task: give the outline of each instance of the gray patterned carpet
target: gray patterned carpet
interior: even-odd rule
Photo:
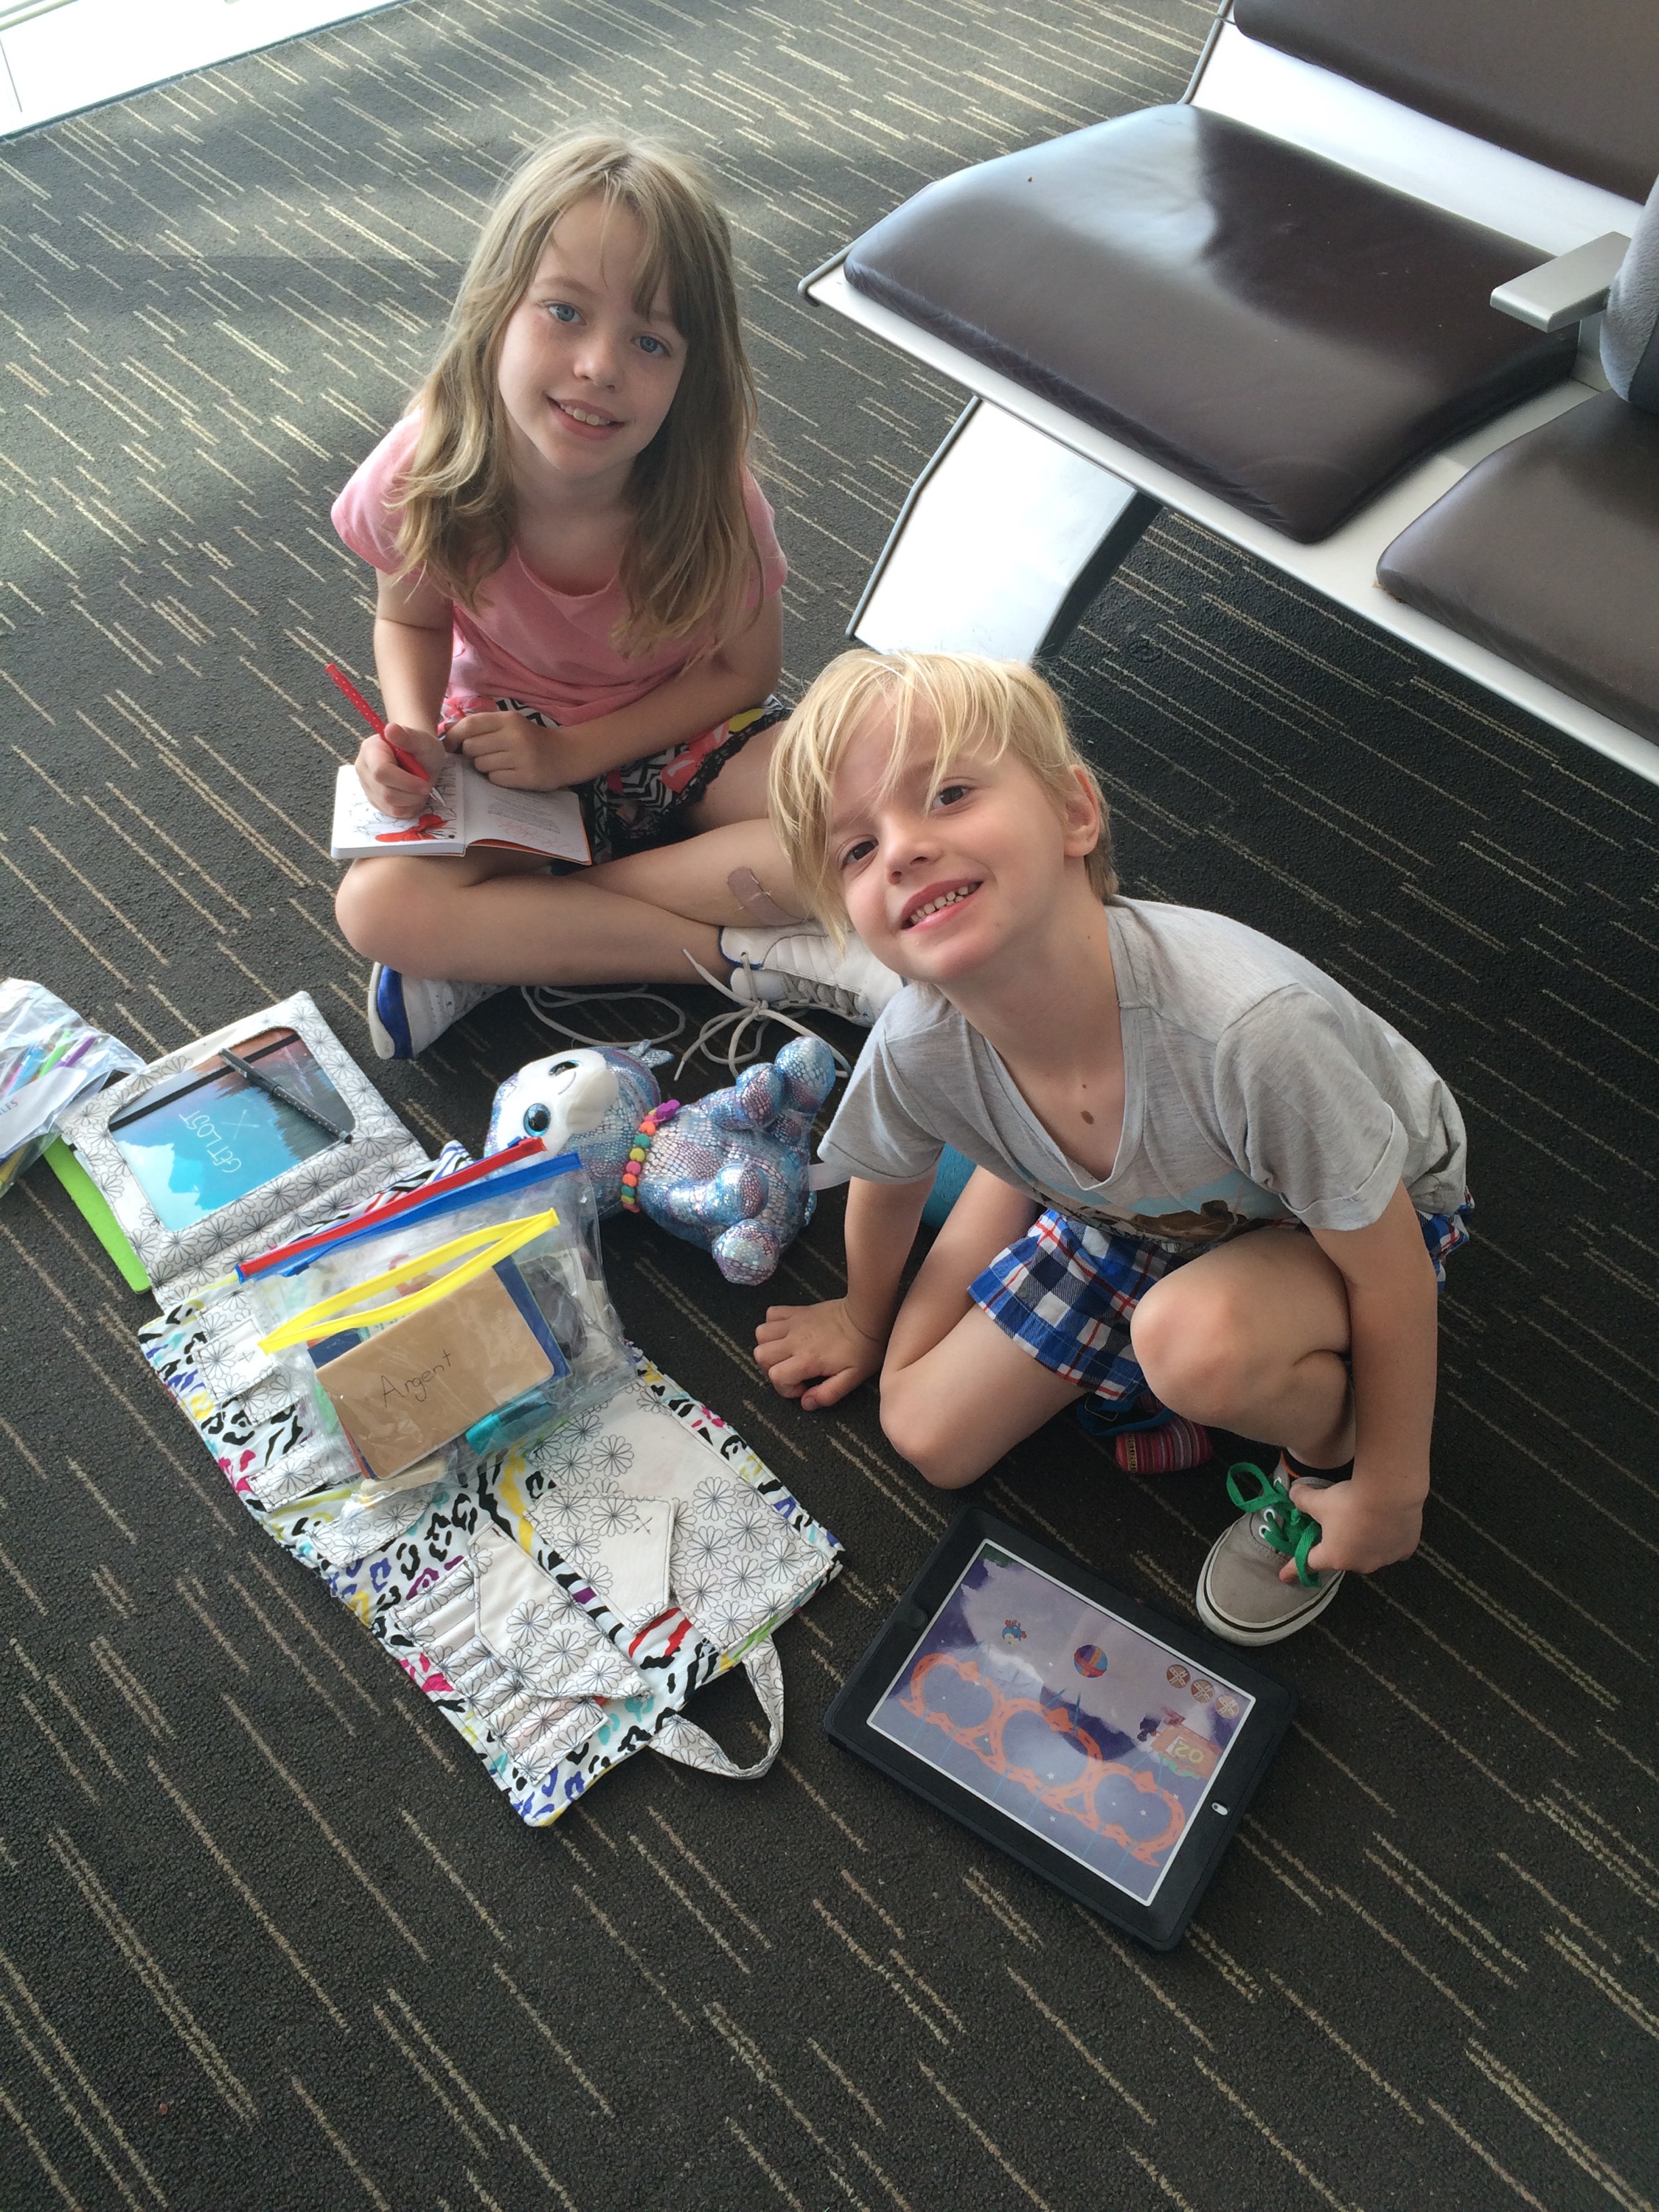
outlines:
[[[1419,1557],[1361,1587],[1277,1660],[1302,1691],[1301,1718],[1181,1953],[1141,1954],[825,1743],[817,1715],[946,1517],[883,1445],[869,1395],[815,1422],[766,1397],[744,1351],[762,1296],[726,1290],[701,1256],[630,1223],[607,1242],[623,1318],[670,1371],[734,1420],[846,1543],[849,1571],[781,1638],[792,1705],[783,1763],[751,1790],[636,1759],[552,1830],[520,1829],[473,1759],[346,1615],[248,1521],[135,1353],[141,1313],[44,1175],[0,1204],[0,1589],[9,1695],[0,1719],[0,2205],[592,2212],[1085,2208],[1647,2208],[1658,2195],[1659,1881],[1654,1698],[1656,967],[1656,795],[1171,521],[1094,610],[1060,672],[1115,798],[1129,887],[1233,910],[1316,956],[1420,1041],[1457,1088],[1472,1125],[1479,1234],[1448,1291],[1437,1493]],[[789,582],[788,681],[799,688],[831,650],[909,479],[956,410],[952,394],[795,301],[794,279],[922,181],[969,160],[1178,92],[1207,21],[1192,0],[998,9],[969,1],[420,1],[10,143],[0,154],[0,478],[4,504],[0,960],[156,1051],[304,986],[363,1056],[360,970],[331,932],[327,792],[356,736],[320,665],[368,659],[363,577],[328,532],[328,500],[418,377],[478,211],[518,151],[578,113],[666,131],[708,155],[738,223]],[[990,1501],[1176,1613],[1226,1506],[1218,1471],[1134,1483],[1061,1422],[984,1485]],[[478,1141],[494,1083],[538,1047],[515,1000],[499,1000],[384,1088],[424,1139]],[[787,1263],[785,1292],[822,1295],[837,1273],[833,1204]],[[729,1684],[705,1700],[716,1731],[746,1749],[753,1710]]]

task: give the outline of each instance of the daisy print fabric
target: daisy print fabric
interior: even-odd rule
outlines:
[[[533,1523],[548,1549],[585,1573],[597,1594],[631,1628],[671,1596],[699,1634],[725,1653],[737,1650],[815,1582],[817,1555],[811,1542],[736,1463],[709,1464],[706,1454],[686,1449],[686,1422],[643,1380],[598,1410],[565,1425],[532,1458],[525,1479],[537,1493],[531,1510]]]
[[[635,1378],[603,1406],[576,1416],[532,1451],[514,1450],[459,1479],[443,1455],[364,1502],[357,1484],[329,1486],[331,1452],[275,1372],[249,1375],[232,1345],[234,1276],[184,1302],[140,1334],[143,1352],[252,1516],[359,1618],[475,1751],[520,1817],[534,1826],[550,1822],[619,1760],[648,1747],[716,1772],[736,1771],[680,1711],[694,1690],[738,1662],[748,1667],[776,1738],[782,1702],[771,1632],[839,1569],[839,1546],[732,1430],[635,1351]],[[222,1397],[219,1386],[234,1370],[242,1387]]]

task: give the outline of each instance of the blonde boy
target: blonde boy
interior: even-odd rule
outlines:
[[[772,816],[802,896],[909,981],[878,1020],[821,1150],[849,1176],[845,1298],[768,1310],[756,1354],[776,1389],[809,1409],[833,1403],[879,1368],[882,1426],[896,1448],[939,1486],[965,1486],[1055,1413],[1091,1394],[1109,1407],[1148,1388],[1175,1413],[1281,1447],[1273,1499],[1233,1524],[1205,1561],[1197,1601],[1210,1628],[1237,1643],[1269,1643],[1297,1631],[1329,1603],[1346,1569],[1370,1572],[1414,1550],[1427,1490],[1441,1261],[1466,1240],[1465,1131],[1449,1091],[1410,1043],[1300,955],[1224,916],[1119,895],[1101,791],[1072,744],[1054,692],[1024,665],[962,657],[852,653],[830,664],[790,721],[772,763]],[[976,1168],[902,1304],[897,1286],[945,1143]],[[1285,1557],[1302,1528],[1297,1511],[1316,1514],[1321,1533],[1301,1571]]]

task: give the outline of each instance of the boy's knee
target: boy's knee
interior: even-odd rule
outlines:
[[[907,1386],[902,1375],[892,1379],[883,1378],[880,1398],[880,1418],[883,1432],[892,1448],[934,1487],[957,1489],[976,1479],[984,1469],[964,1454],[962,1437],[953,1432],[948,1414],[930,1401],[926,1394]]]
[[[1155,1395],[1167,1407],[1199,1419],[1220,1419],[1237,1398],[1259,1358],[1259,1345],[1232,1297],[1224,1290],[1212,1290],[1201,1282],[1179,1282],[1180,1296],[1160,1297],[1166,1286],[1174,1291],[1177,1279],[1166,1278],[1139,1304],[1130,1323],[1133,1354]]]

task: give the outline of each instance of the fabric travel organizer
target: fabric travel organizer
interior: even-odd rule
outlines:
[[[342,1482],[339,1446],[311,1393],[258,1347],[245,1285],[234,1274],[180,1302],[139,1334],[144,1353],[254,1517],[368,1627],[479,1754],[522,1820],[549,1823],[609,1768],[644,1747],[732,1779],[764,1774],[781,1745],[784,1699],[773,1632],[839,1568],[839,1547],[732,1430],[631,1347],[632,1377],[535,1442],[483,1455],[438,1449],[378,1483]],[[740,1663],[769,1719],[768,1749],[751,1767],[740,1768],[681,1711],[694,1690]],[[481,1261],[470,1282],[496,1281],[504,1255],[477,1241],[459,1262]],[[580,1176],[546,1183],[568,1206]]]

